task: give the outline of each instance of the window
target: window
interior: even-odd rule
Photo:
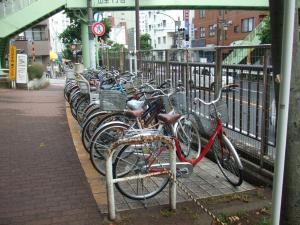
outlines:
[[[200,10],[200,18],[205,18],[205,14],[206,14],[205,10]]]
[[[162,38],[158,37],[158,44],[161,44],[161,39]]]
[[[164,36],[163,39],[163,44],[166,44],[166,36]]]
[[[162,21],[163,27],[166,27],[166,20],[164,20]]]
[[[210,37],[215,36],[216,30],[214,25],[210,25],[209,28],[209,35]]]
[[[151,12],[148,12],[148,17],[151,18]]]
[[[200,38],[205,38],[205,27],[200,27]]]
[[[35,27],[32,29],[33,35],[33,40],[37,41],[41,41],[42,40],[41,33],[41,29],[39,27]]]
[[[240,31],[240,26],[236,25],[238,26],[234,26],[234,31],[235,33],[239,33]]]
[[[149,25],[149,31],[151,31],[151,25]]]
[[[242,32],[251,32],[254,28],[254,19],[253,17],[251,18],[242,19]]]

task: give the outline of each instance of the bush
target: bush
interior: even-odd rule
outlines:
[[[40,79],[43,75],[44,70],[44,66],[43,65],[38,63],[34,63],[34,64],[28,66],[28,74],[29,80],[38,79]]]

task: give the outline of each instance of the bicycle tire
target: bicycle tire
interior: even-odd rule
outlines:
[[[85,96],[84,98],[80,99],[77,105],[76,112],[76,117],[78,124],[82,127],[83,122],[84,118],[84,113],[87,106],[88,108],[90,101],[90,100],[89,96]]]
[[[130,127],[127,124],[118,122],[113,122],[111,123],[106,124],[103,126],[99,127],[92,138],[92,140],[90,150],[90,159],[94,167],[100,174],[105,175],[106,171],[106,167],[105,164],[106,158],[105,156],[106,152],[114,142],[118,140],[124,133],[124,130],[126,130]]]
[[[97,129],[97,124],[98,124],[97,120],[99,120],[102,116],[106,114],[108,112],[99,111],[97,112],[96,112],[86,119],[82,127],[81,134],[81,138],[83,145],[85,149],[89,154],[90,150],[90,147],[91,139],[94,133]],[[92,121],[95,120],[95,122]]]
[[[201,152],[201,138],[195,117],[195,115],[191,114],[187,115],[185,115],[180,118],[177,122],[174,127],[174,134],[177,139],[180,146],[181,150],[180,156],[177,156],[181,159],[183,159],[188,162],[193,162],[193,160],[195,160],[200,156]]]
[[[135,118],[132,118],[127,116],[122,112],[117,112],[115,113],[109,113],[101,118],[97,124],[99,127],[105,124],[113,121],[117,121],[125,123],[131,125],[129,126],[134,126],[136,121]]]
[[[166,186],[170,180],[168,174],[164,174],[166,175],[158,176],[146,177],[141,179],[133,180],[129,180],[121,182],[115,183],[115,185],[119,192],[128,198],[135,200],[143,200],[151,198],[155,196],[161,192]],[[142,161],[146,159],[139,159],[143,154],[139,149],[137,153],[133,145],[127,145],[122,148],[118,153],[114,161],[113,168],[113,177],[116,178],[132,176],[140,174],[146,174],[145,167],[145,162]],[[139,183],[142,190],[142,193],[139,193]]]
[[[239,186],[242,184],[243,180],[242,165],[238,155],[234,147],[228,138],[223,134],[222,135],[215,140],[218,141],[218,144],[215,143],[214,147],[214,154],[217,164],[225,178],[234,186]],[[217,146],[216,148],[215,146],[216,144]]]

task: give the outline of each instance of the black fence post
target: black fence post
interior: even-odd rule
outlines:
[[[264,48],[263,65],[263,86],[262,107],[261,128],[261,138],[260,159],[260,166],[262,170],[264,162],[264,156],[269,153],[268,152],[268,146],[269,126],[269,109],[270,105],[269,101],[270,95],[270,86],[268,70],[268,59],[270,54],[269,49]]]

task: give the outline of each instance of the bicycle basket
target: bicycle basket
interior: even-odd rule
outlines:
[[[228,123],[229,119],[228,115],[228,111],[226,103],[227,102],[219,101],[216,105],[216,111],[215,112],[215,110],[213,105],[210,105],[209,107],[203,105],[201,108],[202,111],[199,116],[200,122],[199,127],[200,125],[200,131],[201,135],[209,137],[214,131],[216,127],[217,123],[216,122],[216,112],[220,115],[221,120],[223,124],[226,123]],[[206,111],[205,108],[205,106],[206,107]],[[207,112],[208,109],[208,114]]]
[[[89,85],[87,81],[82,80],[78,80],[78,85],[80,89],[80,92],[83,94],[89,94]]]
[[[159,130],[155,129],[150,129],[144,128],[146,129],[129,129],[125,131],[125,136],[123,137],[128,138],[129,138],[137,136],[143,136],[154,135],[158,135],[160,134]]]
[[[118,91],[114,90],[101,90],[99,94],[99,106],[101,110],[108,111],[123,111],[126,107],[127,96]]]
[[[137,91],[136,90],[133,83],[131,82],[127,82],[124,86],[125,90],[128,95],[132,95],[133,94]]]
[[[216,110],[217,112],[220,116],[222,123],[228,123],[229,119],[228,112],[228,110],[226,102],[222,101],[218,101],[216,104]],[[216,118],[216,113],[214,108],[211,104],[209,111],[210,113],[210,117],[214,119]]]
[[[164,102],[166,109],[167,107],[166,106],[171,104],[172,105],[168,107],[170,108],[173,107],[175,111],[181,114],[186,114],[187,112],[186,96],[186,92],[176,92],[176,93],[172,95],[168,102],[168,98],[164,98]]]

